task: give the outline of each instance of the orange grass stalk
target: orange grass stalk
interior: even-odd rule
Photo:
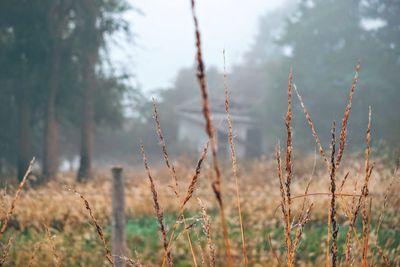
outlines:
[[[33,158],[30,162],[27,170],[23,178],[18,187],[14,197],[8,210],[5,217],[3,223],[2,221],[2,226],[0,230],[0,240],[7,227],[9,220],[13,213],[15,209],[16,202],[18,199],[23,187],[25,184],[32,170],[33,165],[35,161],[35,158]]]
[[[285,184],[283,176],[281,159],[280,148],[279,141],[276,147],[277,172],[279,180],[281,197],[281,209],[283,218],[285,225],[285,237],[287,253],[287,263],[289,267],[291,263],[291,252],[290,247],[291,249],[290,224],[290,220],[288,217],[288,211],[287,213],[288,203],[287,198],[286,189],[284,185]]]
[[[381,209],[378,221],[376,228],[376,239],[378,240],[379,233],[380,227],[382,223],[383,217],[384,212],[388,202],[389,197],[394,181],[395,181],[398,169],[398,166],[396,166],[395,170],[394,170],[392,178],[385,192],[383,204]]]
[[[171,246],[174,239],[175,232],[177,228],[179,221],[179,220],[184,212],[185,207],[186,203],[190,200],[193,194],[199,178],[202,164],[207,154],[208,148],[209,143],[207,142],[203,150],[195,170],[195,173],[192,178],[191,182],[188,187],[187,191],[184,198],[181,203],[180,206],[177,218],[176,217],[175,223],[172,229],[168,243],[167,250],[164,254],[162,266],[165,266],[165,261],[167,256],[167,252],[168,252]]]
[[[49,227],[46,223],[43,223],[43,226],[45,230],[48,243],[52,252],[53,257],[55,264],[55,266],[62,266],[61,262],[58,255],[57,254],[56,248],[54,243],[52,239],[51,233]]]
[[[317,157],[316,151],[315,150],[314,157],[314,161],[313,166],[310,177],[308,181],[304,192],[304,196],[301,208],[298,217],[297,215],[299,222],[300,222],[303,216],[305,211],[305,207],[306,205],[308,192],[313,178],[314,176],[315,171],[316,167]],[[292,199],[293,201],[293,196]]]
[[[342,123],[340,135],[340,139],[339,148],[336,160],[336,167],[338,168],[340,164],[344,151],[346,143],[347,133],[347,127],[350,113],[352,106],[352,101],[356,86],[358,82],[358,79],[360,67],[360,63],[357,63],[355,71],[355,75],[353,79],[351,88],[350,89],[348,98],[348,102],[345,109],[344,115],[342,119]]]
[[[326,256],[325,266],[328,267],[330,262],[329,259],[329,254],[330,242],[330,238],[331,218],[331,213],[329,209],[328,213],[327,224],[327,234],[326,249],[326,253],[325,258]]]
[[[137,260],[124,256],[118,256],[116,257],[123,261],[135,267],[143,267],[143,265]]]
[[[224,80],[225,102],[225,108],[227,116],[227,120],[229,133],[228,136],[230,148],[233,173],[235,179],[236,199],[239,218],[242,245],[244,261],[244,266],[247,267],[248,265],[248,261],[246,245],[246,238],[245,240],[243,221],[241,209],[241,205],[239,189],[238,172],[238,167],[236,154],[233,137],[233,126],[231,117],[229,109],[229,99],[228,82],[225,63],[225,50],[223,50],[224,66]]]
[[[169,171],[174,184],[171,187],[173,188],[174,192],[178,199],[179,199],[179,189],[177,177],[174,165],[170,163],[165,140],[162,130],[159,118],[159,116],[156,103],[154,97],[153,100],[153,118],[155,122],[156,126],[157,135],[159,139],[160,145],[162,149],[164,160],[165,163]]]
[[[336,217],[336,172],[335,157],[336,139],[335,135],[336,131],[336,124],[333,120],[331,135],[332,133],[331,148],[332,152],[331,153],[331,161],[330,184],[331,195],[330,210],[330,217],[332,229],[332,243],[331,247],[332,259],[331,261],[332,267],[335,267],[337,262],[337,256],[338,252],[337,243],[337,237],[338,231]]]
[[[94,216],[93,212],[87,199],[80,193],[76,190],[67,186],[66,185],[67,190],[68,190],[74,193],[80,197],[83,202],[85,207],[88,212],[92,222],[100,239],[102,241],[105,252],[105,256],[109,263],[114,267],[115,267],[115,265],[113,261],[110,249],[108,247],[103,231],[101,227]]]
[[[386,267],[388,267],[393,266],[390,263],[389,259],[387,257],[384,253],[382,248],[376,243],[374,244],[377,249],[377,250],[383,261]]]
[[[349,228],[346,237],[346,251],[345,255],[346,261],[346,266],[350,266],[350,247],[352,235],[351,233],[355,230],[354,227],[357,217],[358,214],[363,203],[365,193],[368,189],[368,185],[369,179],[372,173],[374,165],[373,165],[369,168],[369,172],[366,175],[365,179],[364,180],[364,184],[361,190],[361,194],[360,194],[356,205],[354,205],[354,209],[352,209],[352,214],[350,218],[349,216]],[[358,239],[357,235],[356,238]],[[358,195],[353,195],[356,196]]]
[[[343,178],[339,188],[339,192],[343,192],[342,191],[347,180],[349,176],[350,172],[347,172]]]
[[[363,239],[365,240],[363,250],[363,260],[365,257],[365,267],[369,266],[368,265],[368,254],[369,242],[369,238],[371,226],[371,219],[372,203],[372,199],[373,198],[369,197],[369,205],[368,216],[367,214],[368,221],[366,227],[366,228]]]
[[[177,199],[179,206],[180,200],[179,187],[176,172],[173,163],[170,163],[166,144],[163,134],[159,118],[159,116],[155,100],[153,97],[153,117],[155,121],[157,134],[161,145],[164,158],[164,161],[169,171],[174,184],[171,186],[173,189]],[[194,266],[197,267],[197,262],[196,257],[192,243],[192,242],[189,230],[186,233],[189,245],[189,246],[192,256]],[[182,218],[184,225],[185,229],[187,226],[186,220],[184,214],[182,214]]]
[[[8,239],[7,244],[4,249],[0,259],[0,266],[3,266],[6,261],[7,261],[9,253],[14,237],[12,234]]]
[[[195,172],[195,173],[192,178],[191,182],[188,187],[187,192],[181,205],[181,209],[183,209],[184,205],[189,201],[193,194],[195,188],[197,184],[200,174],[202,163],[204,160],[207,154],[209,143],[207,142],[204,148],[196,167]]]
[[[356,204],[355,199],[356,201],[356,196],[353,196],[352,199],[351,208],[351,212],[349,215],[349,221],[350,223],[349,228],[346,235],[345,258],[345,262],[346,266],[350,266],[350,262],[351,242],[351,238],[352,228],[354,228],[353,218],[356,208]],[[357,179],[355,182],[354,189],[354,194],[357,190]]]
[[[285,188],[287,205],[286,210],[287,230],[286,236],[287,240],[288,260],[288,267],[292,266],[292,258],[291,260],[292,252],[290,235],[291,229],[291,193],[292,171],[293,166],[292,157],[292,133],[291,129],[292,111],[292,69],[290,69],[288,80],[288,85],[287,110],[285,122],[286,129],[287,133],[287,137],[285,159],[285,165],[286,175]]]
[[[270,249],[275,259],[277,260],[278,266],[282,266],[281,262],[274,248],[273,247],[270,234],[268,232],[268,240],[270,247]]]
[[[308,124],[309,124],[312,134],[319,149],[320,154],[325,162],[328,169],[329,171],[330,167],[330,164],[327,156],[321,142],[316,130],[315,126],[307,109],[303,101],[302,97],[294,83],[293,85],[294,91],[295,91],[299,101],[304,113]]]
[[[141,144],[141,152],[145,169],[150,183],[150,187],[152,194],[153,199],[153,203],[157,218],[160,227],[160,231],[163,239],[163,244],[164,250],[167,255],[168,262],[169,266],[173,266],[172,256],[168,248],[167,233],[166,228],[164,222],[164,218],[163,211],[162,211],[158,200],[158,196],[157,192],[152,175],[151,174],[144,148],[144,144]]]
[[[218,162],[217,155],[217,142],[215,136],[214,129],[211,117],[209,103],[206,79],[204,63],[202,57],[201,40],[199,28],[198,21],[195,10],[195,0],[191,0],[192,16],[195,28],[196,48],[197,52],[196,56],[197,66],[197,79],[199,84],[202,97],[203,111],[204,119],[205,117],[206,126],[205,128],[209,138],[210,139],[214,171],[215,171],[215,178],[212,184],[212,188],[217,199],[219,206],[220,210],[221,222],[223,229],[223,233],[225,246],[225,250],[227,259],[227,265],[232,267],[232,260],[230,248],[230,244],[227,223],[225,215],[221,189],[221,174]]]
[[[32,267],[35,261],[35,258],[38,251],[41,245],[41,242],[43,241],[40,241],[36,243],[33,248],[31,256],[29,260],[28,267]]]
[[[299,222],[298,227],[296,231],[296,235],[293,243],[292,254],[291,258],[292,262],[292,265],[294,265],[296,251],[300,242],[301,237],[303,233],[305,224],[309,221],[310,216],[312,207],[313,207],[313,203],[311,203],[309,207],[306,211],[302,216]]]
[[[350,262],[350,250],[348,247],[351,242],[351,231],[353,230],[356,219],[358,214],[361,207],[363,207],[362,215],[363,229],[363,237],[365,237],[367,220],[366,207],[364,204],[369,194],[369,182],[374,166],[375,165],[370,165],[369,156],[370,158],[371,144],[370,146],[371,138],[371,108],[369,108],[368,123],[367,131],[366,136],[365,162],[365,170],[364,183],[356,206],[353,212],[352,218],[350,220],[349,229],[346,238],[346,266],[349,266]],[[364,257],[366,253],[363,248],[363,266],[366,264],[366,260]],[[365,249],[365,239],[363,238],[364,245],[363,246]]]
[[[363,231],[363,250],[362,263],[363,267],[367,267],[368,240],[368,238],[369,232],[367,223],[367,209],[366,204],[369,193],[369,188],[368,188],[370,164],[369,157],[370,159],[371,147],[371,107],[369,107],[368,122],[366,137],[365,162],[365,183],[364,187],[365,189],[363,192],[363,209],[362,213]]]
[[[207,213],[206,208],[204,204],[199,197],[197,199],[201,208],[202,221],[202,225],[203,231],[206,236],[207,240],[207,244],[209,256],[209,259],[210,267],[215,267],[216,256],[215,255],[215,247],[212,240],[211,233],[211,225],[209,217]]]
[[[287,138],[285,158],[286,181],[285,184],[286,188],[287,202],[287,213],[290,222],[291,219],[291,208],[290,210],[291,202],[291,193],[292,171],[293,166],[292,157],[292,133],[291,128],[292,112],[292,70],[290,70],[288,80],[288,99],[287,97],[288,104],[286,116],[285,123],[287,134]]]

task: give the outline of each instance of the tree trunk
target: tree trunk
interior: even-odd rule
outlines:
[[[49,180],[54,177],[57,173],[58,169],[58,158],[59,154],[58,145],[58,125],[56,113],[56,97],[58,85],[59,73],[60,55],[58,52],[58,45],[55,44],[53,48],[52,58],[53,62],[51,70],[48,87],[47,104],[45,127],[44,142],[43,167],[43,181],[45,182]]]
[[[28,167],[29,163],[33,156],[32,151],[32,139],[31,116],[31,109],[28,97],[22,94],[18,103],[18,125],[19,123],[18,131],[17,170],[18,180],[21,181]]]
[[[94,100],[95,78],[95,56],[91,56],[91,60],[89,60],[84,69],[84,80],[86,84],[83,94],[83,98],[81,130],[81,142],[80,161],[80,165],[77,180],[80,182],[91,178],[92,176],[93,145],[94,133]]]

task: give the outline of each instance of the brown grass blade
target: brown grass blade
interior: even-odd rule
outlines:
[[[129,264],[130,265],[136,267],[143,267],[143,265],[137,260],[124,256],[115,256],[118,258],[122,261]]]
[[[296,251],[299,245],[304,229],[305,225],[309,220],[311,212],[312,206],[313,208],[313,203],[311,203],[309,207],[306,211],[305,214],[303,214],[301,219],[298,225],[298,227],[296,231],[296,235],[293,243],[293,247],[291,259],[292,261],[292,265],[294,265],[296,253]]]
[[[291,263],[291,249],[290,251],[291,246],[290,227],[291,227],[290,223],[290,219],[289,219],[287,210],[288,206],[288,203],[286,191],[285,182],[283,177],[281,159],[280,148],[279,141],[276,147],[276,148],[276,149],[277,171],[279,180],[281,197],[281,208],[284,224],[285,222],[285,238],[287,253],[287,264],[290,265]]]
[[[317,160],[317,155],[315,150],[314,157],[314,161],[312,170],[308,181],[304,192],[304,196],[301,208],[298,216],[297,216],[299,219],[300,222],[302,217],[305,213],[305,209],[306,203],[308,198],[307,197],[311,183],[313,179],[315,173]],[[293,196],[292,199],[293,201]]]
[[[184,213],[186,203],[189,201],[193,194],[195,187],[197,184],[199,177],[203,161],[204,161],[207,154],[209,143],[207,142],[205,146],[198,162],[195,170],[195,174],[193,175],[192,180],[190,184],[183,200],[180,206],[178,214],[171,232],[167,247],[168,249],[164,254],[163,262],[162,266],[165,266],[165,261],[167,256],[167,252],[170,248],[174,239],[175,232],[177,228],[179,220]]]
[[[290,69],[288,80],[287,112],[286,115],[285,123],[287,134],[286,148],[285,159],[285,165],[286,175],[285,188],[287,205],[286,210],[287,215],[286,218],[287,229],[286,238],[288,254],[288,261],[287,263],[289,267],[293,266],[292,265],[292,258],[291,260],[292,251],[290,235],[291,229],[291,188],[293,164],[292,159],[292,132],[291,128],[292,112],[292,69]]]
[[[105,252],[105,256],[109,263],[114,267],[115,267],[115,265],[113,261],[110,249],[109,249],[102,229],[94,215],[89,203],[87,199],[80,193],[76,190],[67,186],[66,185],[66,189],[74,193],[81,198],[87,211],[88,211],[90,218],[95,228],[97,233],[103,244],[103,245]]]
[[[36,243],[35,244],[32,250],[31,256],[29,260],[28,267],[33,267],[33,265],[35,261],[35,259],[37,255],[37,253],[40,248],[42,244],[42,241],[40,241]]]
[[[156,130],[160,145],[162,149],[162,153],[164,158],[164,161],[168,169],[173,183],[172,187],[176,196],[179,200],[179,189],[177,177],[174,165],[169,161],[169,157],[165,140],[162,130],[160,122],[159,115],[155,99],[153,97],[153,118],[155,122]]]
[[[368,218],[366,205],[367,199],[369,195],[369,189],[368,184],[369,180],[370,160],[369,161],[371,150],[371,107],[369,107],[368,124],[366,136],[365,162],[365,182],[364,186],[365,190],[363,192],[363,209],[362,213],[363,231],[363,248],[362,263],[363,267],[365,267],[369,264],[367,262],[368,242],[368,234],[369,234],[367,218]]]
[[[6,230],[9,220],[13,213],[15,209],[16,203],[23,188],[32,170],[33,165],[35,161],[35,158],[33,158],[30,162],[26,172],[23,178],[18,187],[14,197],[12,200],[11,204],[7,212],[3,222],[2,221],[2,226],[0,230],[0,239]]]
[[[296,86],[294,85],[293,84],[294,91],[295,91],[299,101],[304,113],[308,124],[309,124],[312,134],[319,149],[319,152],[323,159],[326,165],[328,170],[330,170],[330,164],[327,156],[321,142],[316,130],[315,126],[307,109],[305,106],[304,102]]]
[[[343,192],[342,191],[347,180],[349,176],[350,172],[347,172],[343,178],[342,177],[342,181],[339,188],[339,192]]]
[[[336,124],[333,120],[331,135],[332,133],[331,148],[332,151],[331,156],[331,161],[330,184],[331,195],[330,212],[330,217],[332,229],[332,236],[331,255],[332,253],[331,259],[331,263],[332,267],[335,267],[337,263],[337,256],[338,252],[337,243],[337,236],[338,232],[336,216],[336,164],[335,166],[336,138],[335,136],[336,132]]]
[[[196,11],[195,0],[191,0],[192,16],[195,28],[196,47],[197,77],[202,97],[203,110],[203,114],[206,124],[205,129],[210,141],[211,148],[213,161],[213,165],[215,173],[215,178],[212,184],[212,188],[217,199],[220,209],[221,225],[222,223],[223,230],[225,249],[227,260],[227,266],[232,266],[232,259],[231,254],[229,237],[227,223],[225,215],[223,202],[222,198],[221,183],[221,173],[218,162],[217,153],[217,141],[215,137],[214,129],[213,124],[211,117],[210,111],[208,94],[205,71],[205,67],[202,56],[201,41],[198,20],[196,15]]]
[[[238,167],[236,154],[234,142],[233,137],[233,125],[229,109],[229,99],[228,80],[226,71],[225,60],[225,50],[223,51],[224,63],[224,80],[225,102],[225,108],[227,116],[228,130],[228,138],[230,147],[232,167],[233,173],[235,179],[236,199],[239,218],[240,229],[241,233],[242,248],[243,252],[244,266],[247,267],[248,265],[248,261],[246,243],[244,232],[243,220],[242,216],[240,196],[239,190]]]
[[[168,247],[167,234],[166,228],[164,222],[164,216],[158,200],[158,196],[157,192],[152,175],[151,174],[144,148],[144,144],[141,144],[141,152],[145,169],[150,183],[150,189],[152,193],[153,200],[153,204],[156,214],[157,219],[159,224],[161,235],[162,235],[163,243],[164,250],[167,256],[169,266],[173,266],[172,256]]]
[[[164,158],[164,161],[169,171],[173,184],[172,188],[173,188],[175,194],[178,202],[178,206],[180,203],[180,197],[178,181],[174,165],[169,161],[169,157],[165,140],[162,130],[159,118],[159,116],[156,103],[154,97],[153,100],[153,117],[155,121],[157,134],[159,139],[163,154]],[[197,267],[197,261],[192,242],[192,241],[189,230],[186,233],[189,245],[189,246],[192,256],[194,266]],[[184,227],[187,228],[187,224],[186,219],[184,215],[182,215],[182,219],[184,224]]]
[[[215,247],[212,240],[211,233],[211,225],[210,221],[206,208],[204,204],[199,197],[197,199],[201,208],[202,221],[202,225],[203,231],[206,236],[207,240],[207,244],[209,257],[209,261],[210,267],[215,267],[216,258],[215,251]]]
[[[195,172],[195,173],[192,178],[191,182],[188,187],[187,192],[184,198],[180,209],[183,209],[183,207],[191,198],[193,194],[195,188],[198,182],[198,181],[200,174],[202,164],[205,159],[206,155],[207,155],[209,143],[207,142],[203,150],[199,160],[196,167]]]
[[[53,259],[55,263],[55,266],[60,267],[58,266],[62,266],[62,264],[58,255],[57,254],[56,248],[52,238],[51,233],[49,227],[46,223],[43,223],[43,226],[45,230],[48,243],[49,246],[52,252]]]
[[[377,250],[383,261],[386,267],[388,267],[393,266],[390,263],[389,259],[388,258],[383,251],[383,249],[376,243],[374,244],[377,249]]]
[[[347,127],[350,113],[352,106],[352,101],[356,86],[358,82],[358,79],[360,67],[360,63],[359,62],[356,66],[355,73],[349,93],[348,99],[348,103],[347,103],[342,121],[342,123],[340,135],[340,139],[339,148],[336,160],[336,167],[338,168],[340,164],[344,151],[346,143],[347,135]]]
[[[12,243],[14,239],[14,236],[12,235],[8,238],[7,245],[4,247],[3,252],[0,259],[0,266],[2,266],[7,262],[9,253]]]
[[[376,228],[376,237],[378,241],[379,233],[379,232],[383,219],[384,212],[388,203],[389,196],[393,185],[395,181],[397,175],[398,167],[396,166],[395,170],[394,170],[392,178],[385,192],[383,204],[381,209]]]
[[[279,258],[279,257],[276,252],[272,245],[271,237],[269,233],[268,235],[268,240],[270,248],[271,251],[278,264],[278,266],[282,266],[282,264]]]
[[[351,242],[351,232],[354,227],[355,222],[358,214],[361,207],[363,207],[362,215],[363,229],[363,237],[366,232],[367,227],[367,214],[366,209],[365,202],[369,194],[369,182],[374,166],[374,164],[370,165],[371,139],[371,108],[369,108],[368,123],[366,134],[366,138],[365,161],[365,171],[364,182],[363,186],[361,190],[361,196],[359,196],[357,204],[354,209],[352,217],[350,220],[349,229],[346,238],[346,248]],[[349,266],[350,262],[350,250],[348,247],[346,250],[346,266]],[[363,252],[363,267],[365,263],[366,265],[366,260]],[[363,238],[363,249],[365,246],[365,239]]]

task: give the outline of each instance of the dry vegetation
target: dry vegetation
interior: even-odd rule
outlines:
[[[74,175],[67,175],[41,188],[28,188],[22,193],[3,239],[6,247],[8,236],[14,236],[6,266],[23,266],[32,261],[32,266],[47,266],[56,265],[53,246],[60,263],[64,266],[93,266],[108,266],[102,242],[91,223],[91,219],[80,198],[65,188],[64,184],[76,186],[89,203],[92,210],[108,241],[110,237],[111,193],[111,175],[107,170],[97,174],[97,179],[86,184],[73,185]],[[249,265],[277,266],[276,254],[283,266],[286,260],[284,225],[279,207],[281,195],[276,172],[276,163],[274,159],[262,159],[240,166],[239,178],[241,182],[240,191]],[[295,221],[292,225],[292,236],[295,241],[298,229],[303,229],[302,237],[299,241],[295,261],[296,265],[320,265],[325,262],[327,219],[330,203],[329,196],[314,193],[328,193],[330,181],[324,165],[312,155],[305,157],[294,153],[293,181],[291,187],[292,201],[291,208]],[[164,249],[153,207],[153,199],[143,168],[126,172],[126,215],[128,219],[127,241],[132,255],[125,255],[136,259],[146,266],[161,266]],[[393,171],[376,159],[369,186],[372,199],[372,220],[369,241],[368,262],[382,265],[386,256],[392,267],[397,265],[399,250],[399,217],[396,212],[400,199],[395,193],[400,189],[397,181],[393,182]],[[216,261],[216,266],[223,266],[224,250],[217,204],[210,186],[213,170],[207,162],[203,167],[194,195],[204,203],[210,221],[203,220],[205,212],[196,199],[189,200],[185,216],[193,242],[193,248],[200,267],[203,257],[208,266],[211,259]],[[227,163],[223,167],[222,178],[231,245],[231,252],[235,266],[242,266],[243,258],[239,220],[236,204],[236,188],[233,174]],[[159,202],[164,211],[167,230],[171,231],[179,208],[171,185],[168,167],[152,169],[157,189]],[[347,155],[343,168],[346,172],[339,171],[337,175],[339,186],[345,174],[350,173],[344,186],[336,189],[343,194],[360,194],[363,180],[363,162]],[[338,197],[337,220],[339,227],[338,258],[344,265],[346,242],[345,237],[350,224],[345,208],[355,206],[352,197]],[[183,231],[183,221],[180,220],[171,252],[176,266],[191,266],[193,261],[187,239]],[[182,159],[175,165],[180,188],[184,193],[194,172],[191,162]],[[358,242],[362,242],[361,216],[356,222],[358,238],[352,233],[352,239],[349,244],[351,261],[360,262],[362,258],[362,250]],[[311,176],[312,180],[308,190],[308,203],[314,203],[307,225],[303,226],[296,223],[304,205],[302,196]],[[8,194],[2,194],[2,219],[13,198],[12,189],[8,189]],[[379,232],[378,227],[381,210],[386,206]],[[49,240],[42,222],[47,222],[51,236]],[[211,255],[209,246],[214,247],[216,258]],[[376,241],[380,245],[381,253],[375,246]],[[272,247],[267,239],[270,235]]]
[[[191,1],[196,35],[197,61],[197,76],[203,100],[203,112],[209,141],[196,162],[184,158],[170,161],[157,108],[154,103],[154,119],[166,167],[151,168],[151,161],[146,157],[145,148],[140,146],[145,169],[132,168],[125,172],[126,188],[127,244],[130,250],[130,255],[118,255],[120,260],[135,266],[296,266],[371,266],[375,265],[399,266],[400,240],[399,217],[396,211],[400,204],[397,168],[391,168],[375,157],[371,144],[372,114],[369,110],[369,122],[365,130],[366,142],[364,156],[345,154],[347,131],[353,96],[356,90],[359,68],[358,64],[338,134],[336,122],[332,123],[330,150],[324,147],[300,94],[293,82],[293,73],[289,72],[287,111],[285,121],[286,132],[284,149],[277,143],[275,157],[237,164],[233,136],[234,128],[229,113],[229,99],[227,78],[225,74],[226,107],[231,151],[231,158],[222,160],[217,156],[217,146],[210,111],[198,23],[195,12],[195,2]],[[77,185],[69,173],[43,186],[35,188],[28,183],[21,192],[31,171],[31,166],[21,184],[15,189],[6,187],[1,194],[1,231],[2,249],[0,266],[106,266],[115,264],[108,245],[110,237],[111,191],[110,175],[108,171],[99,171],[95,180]],[[292,148],[292,99],[293,89],[301,105],[320,153],[313,155],[303,155]]]

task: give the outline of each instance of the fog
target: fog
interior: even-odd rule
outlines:
[[[141,88],[147,92],[160,87],[171,86],[179,68],[191,66],[194,61],[194,38],[192,21],[189,2],[178,0],[172,1],[129,1],[138,9],[128,12],[125,17],[131,25],[136,37],[136,42],[134,46],[130,43],[124,44],[124,49],[120,49],[119,45],[110,51],[111,55],[117,63],[131,69],[133,65],[133,71]],[[270,1],[253,0],[249,1],[215,1],[207,0],[198,2],[198,15],[203,18],[201,26],[204,41],[204,57],[207,65],[217,66],[221,71],[223,67],[222,50],[227,49],[227,60],[230,65],[241,63],[244,54],[249,50],[257,33],[260,16],[285,4],[285,1],[274,0]]]
[[[38,157],[38,171],[45,180],[57,175],[60,170],[76,170],[78,179],[91,175],[96,168],[118,163],[133,165],[140,163],[139,145],[142,141],[150,156],[160,157],[160,148],[153,119],[153,97],[158,110],[161,127],[173,159],[188,155],[197,155],[208,138],[204,130],[199,86],[196,76],[196,58],[194,26],[189,1],[100,1],[92,7],[88,2],[71,0],[67,4],[62,2],[28,4],[24,2],[2,1],[0,5],[0,120],[2,127],[0,138],[0,172],[3,177],[13,175],[20,177],[32,156]],[[207,0],[196,3],[211,107],[221,157],[228,157],[228,129],[225,110],[223,49],[225,50],[226,82],[229,92],[235,139],[239,157],[245,160],[271,155],[278,140],[283,139],[285,126],[283,121],[286,111],[289,70],[293,71],[293,85],[301,94],[324,146],[329,147],[331,123],[335,120],[340,125],[353,86],[354,94],[348,128],[350,153],[358,153],[363,150],[369,106],[372,110],[373,140],[379,154],[388,155],[398,149],[400,125],[398,100],[400,96],[398,74],[400,70],[400,3],[396,1],[316,1],[258,1],[215,1]],[[293,122],[294,144],[300,152],[315,151],[315,143],[297,97],[293,93]]]

